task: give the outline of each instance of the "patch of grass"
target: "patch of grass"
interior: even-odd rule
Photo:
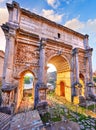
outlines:
[[[55,118],[51,118],[51,121],[55,122],[60,121],[61,121],[61,117],[53,117]]]
[[[51,118],[50,113],[46,112],[48,113],[43,114],[45,115],[40,115],[41,117],[41,121],[42,119],[43,123],[47,123]]]
[[[93,104],[89,106],[88,105],[88,109],[93,111],[94,109],[94,104]]]
[[[90,105],[86,108],[89,110],[93,111],[94,109],[94,104]],[[84,107],[82,107],[82,109],[87,109]],[[96,109],[96,104],[95,107]]]

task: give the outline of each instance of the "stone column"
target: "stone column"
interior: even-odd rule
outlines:
[[[7,70],[6,66],[7,68],[7,62],[9,49],[9,37],[8,33],[5,33],[6,42],[5,55],[4,60],[3,73],[3,77],[2,82],[4,86],[6,74],[6,68]]]
[[[73,62],[74,66],[73,65],[74,68],[72,69],[75,69],[74,75],[76,76],[75,80],[74,78],[75,82],[79,82],[79,67],[78,54],[78,49],[76,48],[74,49],[73,50],[73,58],[74,64]]]
[[[91,48],[90,49],[86,49],[86,55],[85,58],[86,58],[86,69],[87,71],[86,71],[86,75],[87,77],[86,78],[88,77],[87,82],[93,82],[93,78],[92,75],[93,75],[93,72],[92,72],[92,51],[94,50]],[[88,76],[87,75],[88,75]]]
[[[2,28],[4,31],[6,38],[6,48],[5,52],[4,67],[3,76],[4,80],[3,81],[3,85],[6,86],[6,84],[10,85],[13,81],[13,66],[14,62],[13,64],[14,60],[14,56],[15,42],[15,37],[16,33],[15,35],[16,31],[16,30],[11,28],[10,27],[9,32],[6,33],[6,29],[5,31],[3,27]]]
[[[41,83],[45,83],[45,52],[46,40],[42,38],[40,41],[40,54],[39,67],[40,65],[39,74],[39,82]]]
[[[9,25],[5,24],[7,25],[2,25],[2,28],[5,34],[6,38],[6,45],[5,56],[4,63],[3,78],[2,93],[2,110],[6,105],[6,112],[7,110],[7,106],[10,114],[11,112],[12,114],[15,105],[14,102],[15,101],[14,97],[15,99],[14,94],[15,89],[17,86],[12,82],[14,82],[13,75],[14,58],[15,45],[15,41],[16,31],[17,27],[10,24],[11,25],[7,24]],[[13,99],[11,99],[11,97],[13,94]]]
[[[85,56],[86,60],[86,72],[85,81],[86,85],[85,96],[87,97],[90,92],[91,94],[91,90],[89,86],[88,88],[88,83],[91,82],[89,83],[93,83],[93,78],[92,65],[92,53],[93,49],[91,48],[87,49],[86,50]],[[90,89],[90,90],[89,91],[89,89]]]
[[[92,64],[92,53],[93,49],[91,49],[93,48],[89,49],[89,55],[88,59],[89,65],[89,74],[90,82],[93,82],[93,77]]]
[[[34,104],[34,108],[42,108],[46,106],[47,106],[46,95],[46,91],[47,87],[46,86],[46,80],[45,79],[46,75],[45,77],[46,73],[45,75],[46,71],[45,68],[46,70],[45,65],[45,53],[46,39],[42,38],[41,37],[40,44],[40,48],[39,49],[40,53],[38,54],[40,54],[39,63],[39,70],[38,81],[35,86],[35,95]]]
[[[73,58],[73,62],[72,63],[73,65],[72,66],[73,76],[72,74],[73,78],[72,89],[72,98],[71,99],[73,103],[75,99],[75,96],[77,96],[77,92],[75,87],[78,82],[79,84],[79,67],[78,54],[78,48],[74,48],[72,54]],[[76,98],[77,100],[77,97]]]
[[[76,55],[75,53],[76,59],[76,81],[79,82],[79,67],[78,54],[78,50],[76,48]]]

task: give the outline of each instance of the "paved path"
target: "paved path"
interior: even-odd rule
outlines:
[[[44,130],[42,121],[41,120],[39,114],[37,110],[33,110],[35,111],[29,111],[25,113],[24,112],[22,113],[16,114],[13,118],[11,123],[10,130],[36,130],[34,129],[38,127],[39,129],[40,130]]]

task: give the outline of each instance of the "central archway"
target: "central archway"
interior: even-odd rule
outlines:
[[[70,73],[71,75],[70,70],[70,65],[67,59],[68,58],[63,57],[65,56],[58,55],[56,55],[52,57],[48,60],[48,64],[52,64],[56,67],[57,73],[56,85],[55,90],[56,95],[65,97],[68,101],[71,101],[71,86],[70,88],[71,84],[71,78]]]

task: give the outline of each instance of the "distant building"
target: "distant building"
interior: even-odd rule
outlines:
[[[3,70],[4,58],[4,53],[1,49],[0,52],[0,82],[2,79]]]

